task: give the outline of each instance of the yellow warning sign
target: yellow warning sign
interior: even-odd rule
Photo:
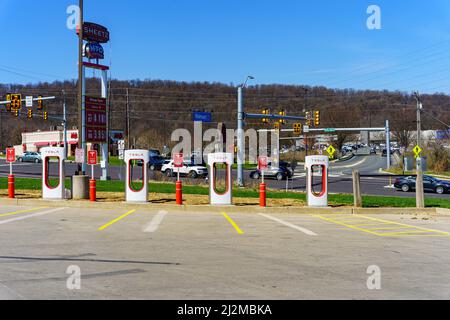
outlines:
[[[419,158],[420,157],[423,150],[420,148],[421,147],[417,145],[413,150],[414,154],[415,154],[416,158]]]
[[[334,158],[335,152],[336,154],[336,150],[332,145],[328,147],[327,150],[326,150],[330,157],[330,158]]]

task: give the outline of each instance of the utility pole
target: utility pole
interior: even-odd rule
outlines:
[[[420,156],[416,159],[417,167],[416,192],[416,202],[417,208],[421,209],[425,208],[424,190],[423,177],[422,157]],[[421,112],[423,107],[419,93],[415,91],[414,96],[417,102],[417,146],[421,147],[422,142],[421,135]]]
[[[130,113],[129,102],[129,90],[127,87],[126,92],[126,128],[127,144],[127,148],[129,151],[130,147],[130,116],[129,111]]]
[[[63,98],[63,133],[64,149],[64,153],[67,160],[68,154],[68,148],[67,129],[67,120],[66,103],[66,99],[65,90],[62,90]]]
[[[303,113],[306,113],[307,111],[307,99],[308,89],[306,88],[304,88],[305,95],[304,96],[304,108]],[[304,133],[304,141],[306,153],[306,156],[308,156],[308,133]]]
[[[83,70],[83,18],[83,9],[84,5],[83,0],[79,0],[80,18],[78,27],[79,29],[79,46],[78,50],[79,55],[78,62],[78,132],[79,130],[78,139],[78,147],[80,150],[83,146],[83,138],[84,134],[83,121],[83,75],[84,77]],[[81,176],[82,172],[82,168],[79,164],[78,172]]]

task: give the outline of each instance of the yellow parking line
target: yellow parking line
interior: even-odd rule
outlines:
[[[412,229],[416,229],[412,227],[402,227],[399,226],[395,227],[391,227],[375,228],[371,228],[367,230],[376,231],[384,231],[395,230]]]
[[[420,235],[418,234],[430,233],[427,231],[417,230],[415,231],[398,232],[390,233],[382,233],[383,236],[389,236],[406,235]]]
[[[32,209],[17,211],[8,213],[0,214],[0,217],[6,217],[16,215],[27,213],[34,212],[42,209],[46,209],[48,207],[39,207],[41,208],[36,208]]]
[[[223,215],[234,228],[238,233],[239,234],[244,234],[244,233],[235,222],[234,220],[225,213],[223,213]]]
[[[450,236],[450,233],[438,230],[431,229],[410,225],[394,222],[370,217],[362,216],[360,216],[373,221],[374,221],[386,223],[393,225],[404,226],[402,227],[413,228],[419,230],[427,231],[427,232],[440,234],[443,235]]]
[[[125,218],[130,215],[137,211],[136,210],[132,210],[119,217],[106,224],[98,229],[98,231],[102,231],[114,224]]]
[[[381,237],[398,236],[398,237],[403,236],[450,236],[450,233],[442,231],[420,227],[412,225],[409,225],[391,221],[375,218],[360,215],[359,217],[373,222],[380,226],[379,228],[362,228],[363,224],[357,225],[350,224],[345,222],[339,219],[333,219],[318,215],[313,215],[313,216],[328,222],[344,226],[351,229],[360,231]],[[399,232],[392,232],[388,233],[378,232],[376,231],[384,231],[395,230]],[[380,227],[384,225],[386,227]]]
[[[344,226],[351,229],[360,231],[375,235],[379,235],[378,233],[365,229],[357,227],[353,225],[351,225],[344,223],[331,219],[318,215],[312,215],[315,217],[321,219],[325,221],[334,223],[340,225]]]

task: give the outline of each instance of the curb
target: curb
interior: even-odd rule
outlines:
[[[143,209],[160,210],[195,213],[246,213],[250,214],[261,213],[302,214],[306,215],[317,214],[353,214],[366,215],[387,214],[410,215],[418,215],[420,214],[429,215],[450,216],[450,209],[438,208],[428,208],[424,209],[410,208],[364,208],[342,207],[313,208],[307,207],[269,207],[263,208],[256,206],[247,206],[243,205],[237,206],[212,206],[206,205],[190,206],[182,205],[184,206],[161,204],[145,203],[105,202],[100,202],[92,203],[88,201],[81,201],[69,200],[55,201],[35,199],[0,199],[0,205],[7,206],[25,206],[48,207],[61,207],[85,209],[109,209],[113,210],[122,209]]]

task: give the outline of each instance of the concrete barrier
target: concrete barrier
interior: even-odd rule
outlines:
[[[72,199],[77,200],[86,200],[90,198],[89,193],[89,176],[73,176],[72,179]]]

